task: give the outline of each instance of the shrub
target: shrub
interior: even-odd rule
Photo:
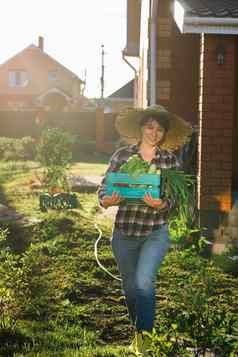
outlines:
[[[74,141],[74,137],[70,134],[66,132],[59,128],[47,128],[43,130],[41,138],[39,143],[37,147],[37,159],[41,164],[44,168],[44,180],[47,188],[50,193],[53,193],[55,189],[59,188],[69,192],[68,181],[67,183],[66,172],[69,167],[72,160],[72,146]]]
[[[34,160],[36,155],[36,150],[35,139],[31,137],[27,136],[29,137],[24,137],[21,139],[22,151],[22,159],[25,160]]]
[[[7,160],[12,158],[10,157],[16,157],[16,152],[15,145],[14,145],[17,139],[9,138],[5,137],[1,137],[0,140],[0,159],[3,160]]]
[[[0,159],[5,161],[12,160],[34,160],[36,155],[35,148],[35,142],[33,138],[29,137],[24,137],[20,139],[15,138],[1,137],[0,138]]]
[[[176,324],[172,324],[169,328],[162,326],[156,331],[155,328],[151,334],[148,334],[148,336],[151,340],[151,345],[149,350],[154,357],[172,357],[176,356],[191,357],[191,355],[186,351],[186,347],[184,345],[182,336],[178,333]]]

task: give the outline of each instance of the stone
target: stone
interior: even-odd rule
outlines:
[[[0,220],[1,222],[10,221],[18,220],[22,218],[23,216],[23,214],[19,213],[8,207],[2,204],[0,204]]]
[[[42,183],[37,181],[33,182],[32,181],[31,185],[30,185],[32,190],[39,189],[43,187]]]
[[[87,193],[96,192],[98,187],[98,182],[96,182],[100,180],[96,180],[95,177],[90,178],[90,176],[85,177],[79,176],[73,176],[73,175],[69,177],[68,180],[73,192],[78,192]]]
[[[8,207],[0,203],[0,214],[1,214],[8,211],[10,209]]]
[[[221,254],[227,251],[228,250],[228,246],[230,242],[230,235],[228,227],[222,226],[219,227],[219,228],[214,231],[214,242],[212,246],[212,253],[215,254]]]
[[[238,227],[238,201],[236,201],[236,202],[229,213],[228,218],[228,225],[231,226]]]
[[[2,215],[0,213],[0,221],[2,222],[7,221],[5,222],[10,221],[14,221],[22,219],[24,216],[23,214],[17,213],[13,211],[9,211],[8,214]]]

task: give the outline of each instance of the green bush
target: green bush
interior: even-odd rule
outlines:
[[[8,161],[9,160],[34,160],[36,155],[35,148],[35,141],[33,138],[29,137],[24,137],[20,139],[4,137],[0,137],[0,160]]]
[[[67,132],[59,128],[47,128],[43,130],[40,141],[37,147],[37,159],[44,168],[44,180],[47,188],[50,193],[53,193],[55,189],[61,188],[65,191],[69,191],[66,173],[72,161],[72,146],[74,142],[74,137]]]
[[[23,137],[23,138],[19,140],[21,140],[22,150],[22,159],[25,160],[35,160],[36,154],[36,143],[34,138],[28,137]]]
[[[150,351],[153,357],[172,357],[176,356],[191,357],[191,354],[189,354],[183,342],[182,336],[178,333],[176,324],[172,324],[169,328],[161,326],[156,330],[154,329],[152,333],[147,335],[151,341],[151,345],[148,351]]]

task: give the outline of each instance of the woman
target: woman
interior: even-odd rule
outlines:
[[[111,243],[113,252],[120,272],[128,310],[131,321],[135,328],[135,337],[130,347],[134,351],[145,355],[148,347],[148,339],[145,332],[152,332],[155,315],[155,281],[158,270],[170,246],[170,242],[168,233],[167,218],[168,213],[175,203],[170,200],[161,198],[155,199],[148,193],[143,197],[144,205],[129,202],[123,199],[114,191],[111,196],[106,196],[105,176],[98,191],[100,205],[105,208],[119,205],[114,224]],[[121,135],[136,139],[138,143],[121,148],[114,153],[110,161],[107,172],[116,172],[133,155],[137,154],[141,158],[158,169],[177,168],[179,164],[176,157],[168,148],[176,148],[183,143],[191,132],[190,126],[180,118],[168,112],[163,107],[159,106],[155,108],[143,110],[132,110],[119,116],[116,121],[116,128]]]

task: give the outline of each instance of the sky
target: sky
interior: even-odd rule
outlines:
[[[1,9],[0,34],[1,41],[0,52],[0,63],[4,62],[31,44],[38,45],[38,36],[44,36],[44,49],[46,53],[54,58],[84,80],[86,71],[86,83],[85,96],[90,97],[101,97],[101,85],[100,81],[102,60],[101,53],[101,46],[104,45],[104,97],[108,96],[132,79],[134,74],[132,70],[122,59],[122,51],[126,44],[126,0],[10,0],[1,0]]]

